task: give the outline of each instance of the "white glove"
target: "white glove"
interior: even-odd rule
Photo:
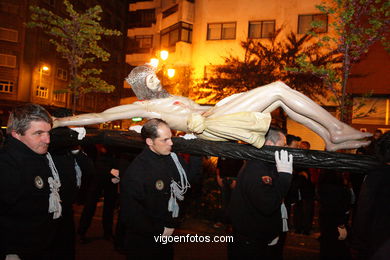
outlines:
[[[18,255],[14,254],[10,254],[6,255],[6,256],[5,260],[21,260]]]
[[[183,136],[180,137],[185,139],[187,140],[196,139],[198,138],[193,134],[186,134]]]
[[[129,126],[129,130],[132,130],[138,133],[141,133],[142,125],[135,125],[130,127]]]
[[[83,127],[72,127],[69,129],[73,129],[71,130],[78,132],[78,140],[82,140],[85,137],[86,133],[86,129]]]
[[[162,235],[163,236],[171,236],[173,234],[174,230],[174,228],[170,228],[164,227],[164,231]]]
[[[268,246],[272,246],[276,245],[279,239],[279,236],[276,237],[276,238],[271,241],[268,245]]]
[[[288,152],[284,150],[281,150],[280,153],[280,158],[279,155],[279,151],[275,151],[275,160],[278,173],[279,172],[284,172],[292,174],[293,168],[293,158],[292,154],[288,154]]]
[[[339,235],[338,240],[345,240],[347,236],[347,229],[344,227],[340,227],[340,226],[336,229],[338,229]]]

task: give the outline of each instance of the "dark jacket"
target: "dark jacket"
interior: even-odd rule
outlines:
[[[56,220],[53,220],[53,214],[48,213],[50,188],[48,182],[48,177],[52,175],[46,157],[35,153],[19,140],[9,137],[4,148],[0,153],[0,247],[5,254],[18,254],[23,259],[24,255],[42,254],[48,250],[51,241],[55,232]]]
[[[121,180],[121,214],[122,220],[129,232],[135,234],[144,236],[159,235],[163,233],[165,227],[173,228],[177,226],[177,220],[172,217],[172,213],[168,211],[168,202],[170,198],[170,186],[172,178],[178,183],[180,179],[179,174],[175,164],[170,155],[165,156],[154,153],[149,148],[145,148],[133,161],[125,173]],[[179,157],[183,167],[188,174],[188,169],[183,160]]]
[[[389,201],[390,195],[390,165],[384,165],[370,172],[363,183],[353,224],[351,247],[359,251],[359,253],[363,258],[367,259],[371,256],[390,239],[390,205]]]
[[[349,188],[343,184],[343,176],[339,173],[332,172],[325,170],[323,170],[320,175],[318,192],[320,205],[319,214],[321,221],[320,225],[327,229],[335,228],[339,225],[346,224],[348,216],[346,213],[350,209],[351,205],[351,194]]]
[[[274,164],[264,162],[257,160],[247,161],[246,166],[238,176],[237,186],[233,192],[229,209],[229,215],[231,219],[234,231],[238,235],[253,241],[268,243],[278,236],[282,229],[281,210],[281,203],[289,188],[292,177],[290,173],[278,173]],[[263,183],[262,176],[268,176],[272,178],[272,185]]]

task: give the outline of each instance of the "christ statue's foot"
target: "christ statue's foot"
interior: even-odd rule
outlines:
[[[352,141],[347,141],[340,143],[334,144],[336,143],[326,143],[326,150],[329,151],[335,151],[343,149],[356,149],[362,147],[368,146],[371,142],[372,141],[363,141],[356,140]]]
[[[341,143],[349,141],[358,140],[370,137],[372,136],[372,134],[368,132],[362,132],[355,129],[349,126],[350,125],[343,124],[343,128],[340,130],[332,131],[331,134],[331,141],[335,144]]]

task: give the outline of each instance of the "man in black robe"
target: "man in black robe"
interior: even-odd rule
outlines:
[[[53,251],[53,242],[58,224],[61,219],[61,208],[59,193],[61,185],[57,170],[49,153],[47,153],[50,140],[50,133],[52,120],[48,112],[39,105],[29,104],[14,108],[9,119],[7,129],[7,139],[4,147],[0,154],[0,258],[29,260],[36,259],[52,259]]]
[[[287,215],[286,209],[282,209],[282,202],[284,197],[287,193],[292,179],[292,155],[288,155],[287,151],[280,151],[281,157],[279,160],[279,152],[276,152],[275,157],[276,164],[255,160],[248,161],[238,176],[237,185],[232,195],[229,210],[229,215],[231,219],[233,230],[234,241],[228,245],[228,251],[229,259],[277,259],[280,254],[281,247],[278,245],[279,235],[283,229],[283,226],[287,226],[287,222],[282,220],[282,214]],[[270,129],[266,137],[265,145],[278,146],[286,146],[286,139],[283,133],[274,129]]]
[[[171,152],[173,143],[171,139],[172,135],[169,127],[163,120],[157,119],[151,119],[142,127],[141,134],[147,145],[145,149],[135,158],[121,179],[121,218],[127,231],[126,238],[127,236],[126,248],[128,259],[173,259],[173,247],[172,243],[165,243],[156,240],[162,237],[167,238],[171,236],[177,226],[178,206],[176,199],[181,200],[189,185],[184,168],[186,163]]]

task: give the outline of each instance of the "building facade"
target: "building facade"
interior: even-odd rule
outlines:
[[[62,16],[66,14],[63,1],[57,0],[1,0],[0,5],[0,117],[4,126],[8,117],[8,111],[15,105],[31,102],[41,104],[51,111],[61,107],[72,107],[72,100],[69,94],[57,92],[64,88],[69,84],[69,70],[67,62],[56,51],[54,46],[49,41],[49,37],[38,28],[28,28],[24,25],[30,20],[29,5],[35,5]],[[122,31],[122,36],[114,38],[104,38],[100,44],[111,55],[108,63],[98,62],[97,67],[104,70],[100,77],[110,84],[116,86],[116,90],[111,94],[90,93],[79,98],[76,105],[77,111],[82,112],[100,111],[104,109],[118,104],[121,96],[126,95],[123,91],[123,81],[128,70],[125,60],[125,50],[127,25],[126,21],[128,4],[126,0],[111,1],[85,0],[81,1],[70,1],[74,6],[75,10],[82,12],[98,4],[103,8],[101,25],[107,28]]]
[[[298,35],[306,33],[311,27],[311,22],[315,20],[324,22],[323,26],[318,29],[320,33],[330,33],[328,26],[328,17],[320,12],[316,7],[320,0],[265,0],[261,1],[243,0],[162,0],[139,1],[131,0],[129,4],[129,13],[128,46],[126,58],[126,62],[132,66],[135,66],[149,62],[151,58],[158,57],[159,50],[169,50],[169,58],[163,62],[165,67],[169,66],[178,69],[177,78],[183,77],[180,72],[184,66],[191,69],[193,81],[207,79],[212,67],[222,65],[225,57],[232,55],[244,57],[244,49],[240,46],[241,42],[249,38],[261,41],[270,37],[278,28],[282,27],[285,34],[292,32]],[[383,107],[383,102],[389,102],[390,87],[387,74],[380,84],[365,84],[361,87],[368,91],[373,90],[381,100],[378,107],[381,112],[389,113],[389,108]],[[290,120],[287,123],[289,133],[299,135],[305,140],[312,141],[312,149],[324,149],[324,144],[319,136]],[[373,124],[356,124],[355,127],[364,128],[368,131],[373,131],[377,128],[389,128],[387,121],[377,121]],[[381,66],[385,70],[389,71],[389,54],[384,54],[372,66]],[[358,98],[362,94],[349,87],[350,93],[356,94],[354,98]],[[370,73],[366,82],[372,82],[372,78],[381,77]],[[363,60],[359,70],[366,67]],[[362,83],[353,81],[352,85]],[[333,106],[327,102],[326,106]]]

